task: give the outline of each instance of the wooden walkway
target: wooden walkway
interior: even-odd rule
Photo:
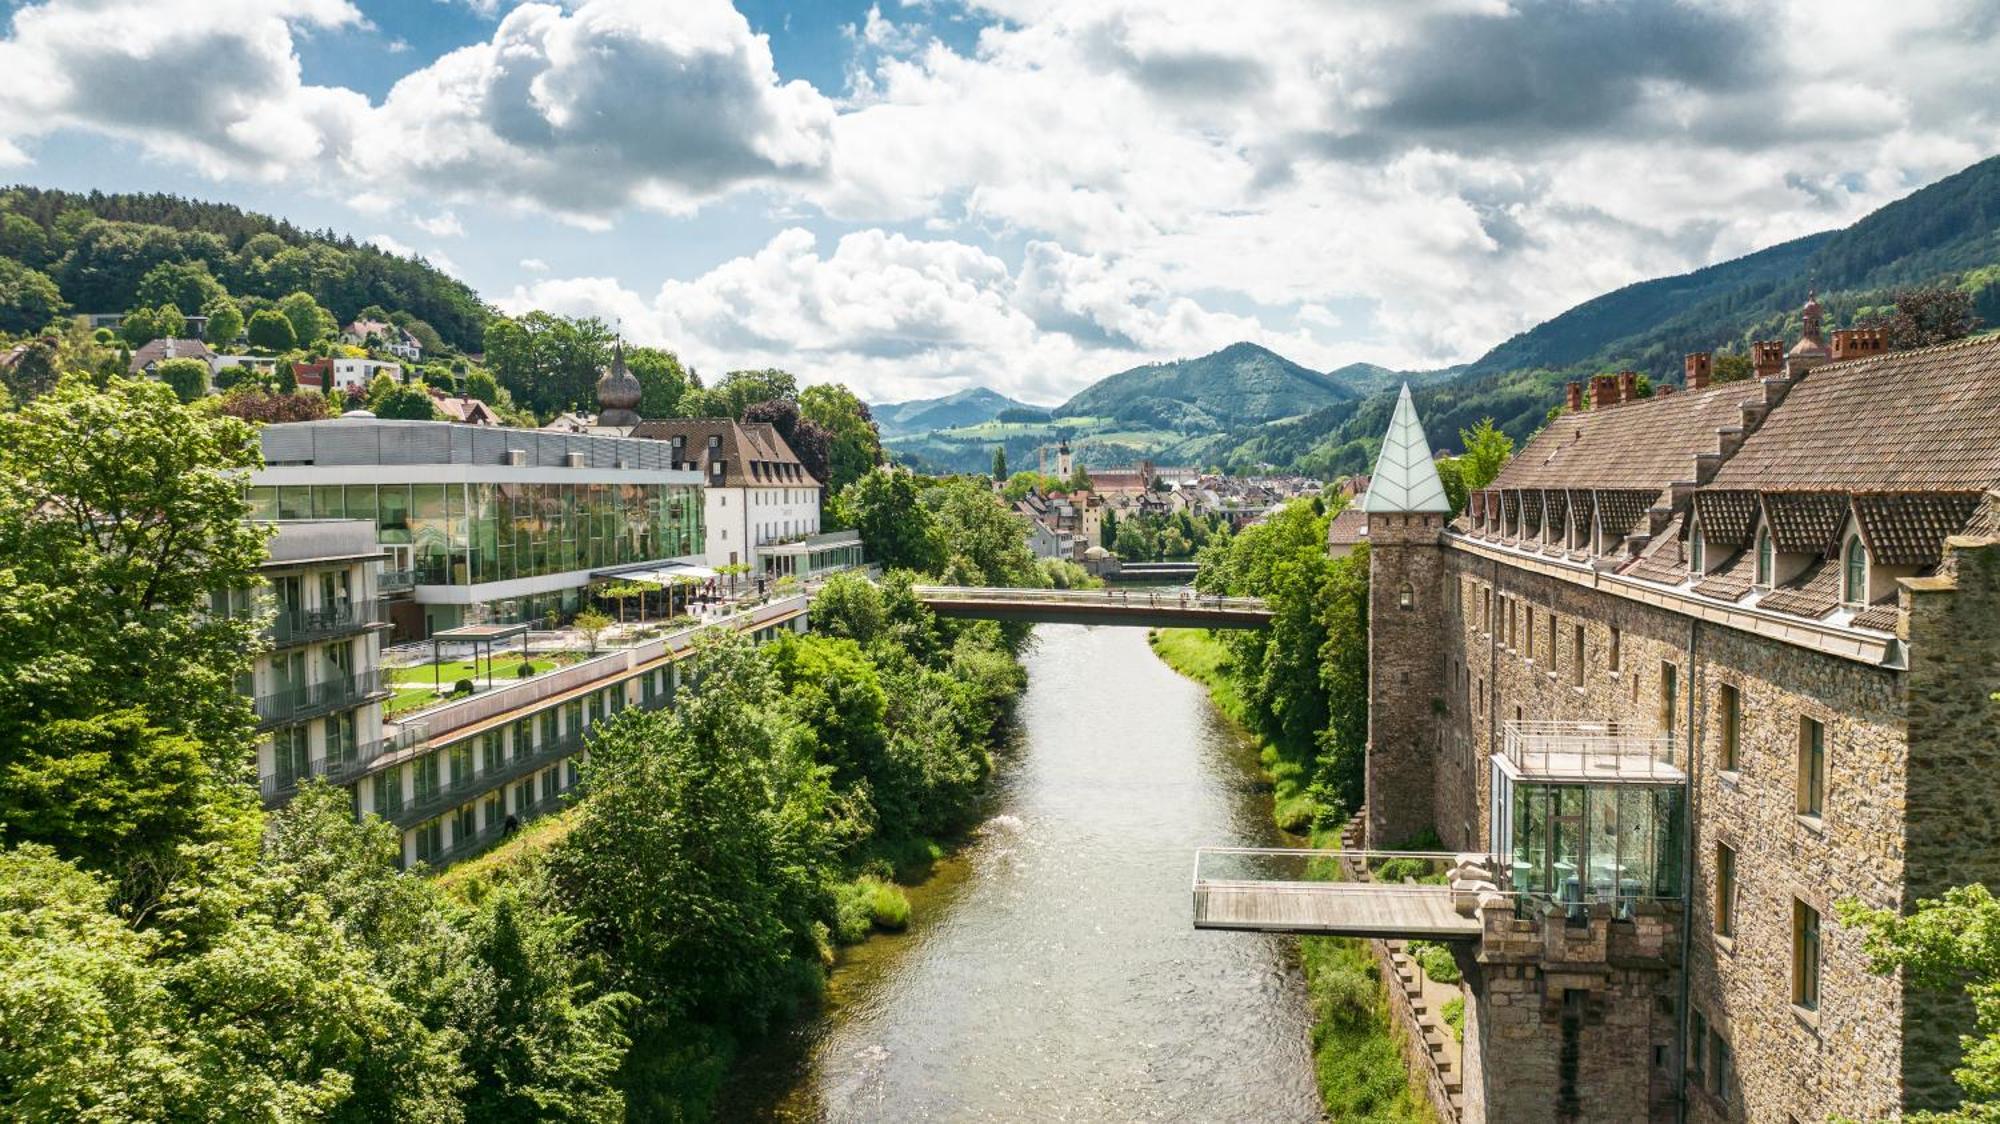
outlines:
[[[1194,928],[1398,939],[1477,940],[1482,932],[1479,917],[1460,915],[1453,906],[1450,887],[1440,885],[1357,883],[1351,882],[1200,881],[1193,888]]]

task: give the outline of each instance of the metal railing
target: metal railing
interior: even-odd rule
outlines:
[[[266,630],[273,643],[280,646],[309,642],[365,629],[383,621],[382,603],[374,599],[364,599],[313,609],[279,607]]]
[[[255,697],[254,708],[261,728],[265,728],[297,721],[358,705],[372,698],[386,695],[387,691],[379,669],[351,676],[298,685]]]
[[[477,798],[531,774],[552,763],[581,751],[585,747],[586,729],[534,747],[527,753],[511,756],[498,769],[478,772],[467,778],[421,792],[404,801],[401,806],[384,816],[399,827],[408,828],[439,812]]]
[[[1507,721],[1503,728],[1503,757],[1526,779],[1553,781],[1630,781],[1672,783],[1684,780],[1674,738],[1666,733],[1642,732],[1630,726],[1608,721]]]
[[[990,602],[1028,602],[1101,607],[1185,608],[1229,612],[1267,612],[1269,607],[1263,599],[1252,597],[1229,597],[1178,590],[1133,590],[1129,589],[1071,590],[1030,588],[915,585],[911,592],[920,599],[931,600]]]
[[[406,592],[413,589],[417,582],[417,572],[411,569],[398,569],[394,570],[384,569],[378,573],[378,589],[385,593],[394,592]]]

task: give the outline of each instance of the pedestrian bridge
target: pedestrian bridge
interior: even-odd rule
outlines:
[[[1184,589],[1072,590],[916,585],[913,594],[941,617],[1012,621],[1156,627],[1267,628],[1272,614],[1261,599],[1203,595]]]
[[[1480,901],[1500,892],[1489,882],[1467,877],[1467,861],[1481,858],[1447,853],[1216,847],[1197,849],[1192,887],[1194,928],[1389,939],[1476,940],[1481,936]]]

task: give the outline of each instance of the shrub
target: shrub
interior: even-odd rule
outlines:
[[[865,939],[872,928],[899,932],[908,926],[910,907],[906,896],[898,886],[873,875],[865,875],[852,882],[834,886],[835,908],[833,935],[841,944],[853,944]]]
[[[1464,1010],[1465,1002],[1463,996],[1455,996],[1445,1001],[1441,1008],[1441,1017],[1452,1030],[1456,1040],[1462,1043],[1464,1039]]]
[[[530,662],[524,661],[517,666],[516,673],[517,678],[524,679],[529,678],[537,673],[537,668]]]
[[[868,887],[868,901],[870,916],[875,926],[884,930],[899,931],[906,929],[910,919],[911,909],[907,896],[900,888],[890,883],[873,880],[863,880]]]
[[[452,692],[453,696],[468,695],[474,694],[475,686],[471,678],[460,678],[455,682]]]
[[[1442,984],[1454,984],[1462,981],[1462,974],[1451,952],[1441,944],[1425,941],[1412,941],[1408,946],[1408,951],[1421,967],[1428,978]]]

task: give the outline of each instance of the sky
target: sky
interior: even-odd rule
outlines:
[[[879,403],[981,386],[1051,404],[1112,371],[1252,340],[1319,370],[1361,361],[1414,370],[1459,363],[1595,294],[1841,225],[2000,149],[2000,0],[1552,0],[824,0],[787,4],[757,0],[0,0],[0,181],[60,188],[165,191],[234,203],[422,257],[462,278],[502,310],[602,315],[633,341],[670,347],[703,372],[781,365],[808,382],[842,381]]]

